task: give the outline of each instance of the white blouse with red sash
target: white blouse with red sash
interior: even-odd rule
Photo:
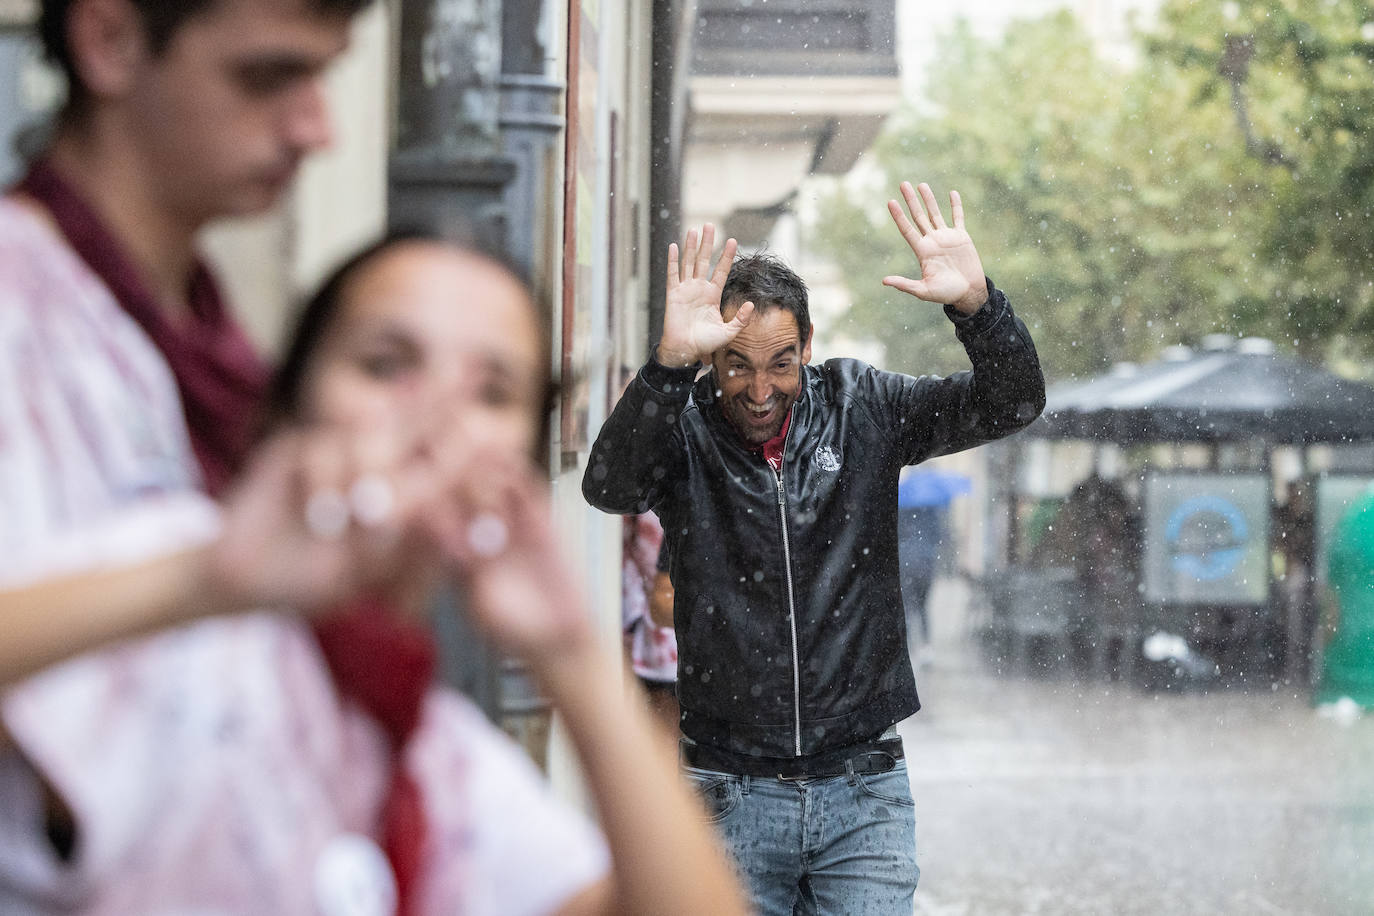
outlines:
[[[3,692],[0,708],[9,742],[0,741],[0,912],[163,913],[366,913],[367,889],[344,886],[359,874],[348,854],[374,823],[387,784],[388,742],[369,717],[339,698],[310,629],[291,616],[260,613],[204,621],[71,659]],[[0,588],[182,550],[215,536],[216,505],[201,493],[174,381],[163,359],[103,286],[47,225],[12,201],[0,199]],[[421,896],[422,912],[478,914],[546,913],[608,873],[604,840],[584,816],[555,800],[533,764],[468,701],[438,688],[426,700],[421,725],[406,749],[406,764],[423,792],[431,842]],[[42,830],[44,806],[37,770],[76,816],[77,840],[71,859],[63,860]]]

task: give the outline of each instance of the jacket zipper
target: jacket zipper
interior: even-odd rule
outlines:
[[[801,757],[800,676],[798,640],[794,588],[790,559],[790,545],[788,533],[785,491],[781,468],[775,470],[784,556],[785,575],[787,588],[793,672],[795,740],[795,755]]]

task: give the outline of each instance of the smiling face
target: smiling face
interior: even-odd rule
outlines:
[[[545,356],[535,308],[523,286],[501,266],[479,255],[434,242],[412,241],[392,246],[357,270],[340,291],[338,311],[312,357],[298,407],[303,420],[363,429],[381,418],[411,416],[441,402],[461,408],[465,430],[482,441],[468,442],[514,456],[531,454],[538,437],[546,378]]]
[[[765,306],[754,314],[752,321],[729,346],[713,354],[712,362],[724,416],[748,446],[759,446],[777,436],[801,389],[802,368],[811,358],[811,336],[802,341],[794,314],[782,308]],[[722,313],[727,322],[733,317],[737,307],[728,305]]]

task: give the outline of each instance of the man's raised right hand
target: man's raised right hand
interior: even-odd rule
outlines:
[[[710,262],[714,239],[714,226],[708,223],[703,226],[699,239],[695,230],[688,231],[680,260],[678,246],[674,243],[669,245],[665,311],[662,336],[656,354],[657,361],[665,366],[686,367],[709,359],[714,352],[730,343],[749,323],[754,312],[754,303],[744,302],[729,322],[720,315],[722,292],[737,249],[736,239],[727,239],[713,271]]]

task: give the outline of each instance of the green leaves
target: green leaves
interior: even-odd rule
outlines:
[[[879,222],[884,201],[902,179],[930,181],[942,195],[951,186],[963,193],[971,232],[991,276],[1006,290],[1035,335],[1048,372],[1055,377],[1099,371],[1115,361],[1148,359],[1169,343],[1194,342],[1209,332],[1270,336],[1315,358],[1334,356],[1340,334],[1344,354],[1374,352],[1374,246],[1368,242],[1374,201],[1374,26],[1368,4],[1352,0],[1205,4],[1166,3],[1153,34],[1135,36],[1130,55],[1103,55],[1069,13],[1016,24],[1001,42],[983,45],[964,27],[945,36],[930,75],[927,101],[895,116],[874,151],[882,188],[851,199],[838,194],[823,207],[819,241],[836,255],[855,301],[851,329],[887,343],[889,367],[914,372],[950,372],[964,363],[934,315],[916,316],[900,296],[877,286],[878,277],[911,269],[900,238]]]

